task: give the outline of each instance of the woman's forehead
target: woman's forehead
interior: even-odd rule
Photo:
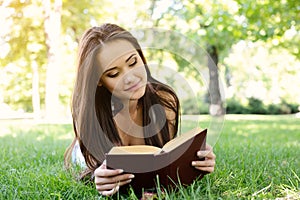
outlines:
[[[104,44],[99,52],[96,57],[102,69],[105,70],[111,67],[119,66],[120,65],[124,64],[124,63],[128,56],[135,52],[137,52],[136,50],[131,43],[125,40],[115,40],[117,41],[112,41]]]

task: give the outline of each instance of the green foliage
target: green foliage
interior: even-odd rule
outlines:
[[[4,102],[10,104],[15,109],[22,109],[28,112],[32,111],[31,99],[32,91],[31,92],[32,84],[32,65],[39,65],[38,71],[40,74],[39,88],[40,86],[40,94],[43,99],[43,91],[45,91],[45,85],[43,79],[45,75],[46,52],[45,39],[43,31],[43,20],[38,18],[42,16],[42,12],[38,9],[40,5],[36,1],[32,2],[26,1],[22,2],[16,1],[12,1],[8,6],[10,15],[6,16],[6,20],[9,24],[0,36],[4,43],[9,44],[9,52],[4,58],[0,58],[1,67],[0,68],[1,73],[5,74],[6,81],[2,82],[0,85],[3,91]]]
[[[178,31],[202,47],[213,46],[217,48],[220,64],[225,64],[224,60],[232,50],[233,45],[242,40],[251,41],[264,41],[269,45],[268,49],[283,47],[299,59],[300,55],[299,45],[300,8],[299,1],[290,0],[278,1],[253,1],[249,0],[205,1],[188,0],[180,1],[170,1],[168,5],[161,6],[162,1],[140,1],[133,4],[121,3],[115,4],[111,1],[104,0],[98,1],[71,1],[63,0],[62,14],[62,34],[63,42],[62,47],[64,52],[62,64],[63,75],[58,74],[60,81],[59,94],[61,103],[65,105],[69,103],[74,76],[75,54],[79,38],[87,27],[105,22],[115,22],[127,27],[139,28],[156,26],[160,28]],[[39,94],[42,108],[45,101],[45,87],[47,60],[47,47],[45,43],[44,20],[42,5],[43,1],[39,0],[29,1],[15,1],[4,1],[1,10],[1,19],[4,23],[0,35],[1,50],[0,59],[0,70],[1,76],[0,87],[4,102],[9,104],[13,109],[22,109],[28,112],[32,111],[31,99],[32,91],[32,66],[37,64],[39,76]],[[280,94],[279,98],[298,101],[294,96],[297,87],[298,68],[290,69],[291,62],[284,64],[280,64],[281,68],[273,67],[275,63],[271,63],[272,77],[265,73],[252,76],[263,82],[267,89],[274,87],[274,72],[278,71],[280,91],[289,91],[287,87],[293,87],[293,91]],[[246,91],[238,84],[247,82],[249,73],[244,71],[243,67],[253,69],[259,66],[257,71],[266,72],[266,66],[262,63],[249,67],[249,61],[235,65],[226,63],[235,81],[236,90]],[[179,71],[185,73],[199,81],[201,78],[189,64],[191,60],[185,60],[178,55],[173,55],[173,59],[178,63]],[[175,39],[170,38],[174,47],[179,49],[185,47]],[[197,59],[198,52],[191,53],[191,59]],[[292,85],[285,84],[285,80],[291,80],[296,83]],[[293,114],[297,108],[287,105]],[[127,10],[132,10],[133,15],[127,16]],[[159,38],[158,42],[164,41],[169,38]],[[276,60],[273,56],[264,60]],[[264,109],[276,110],[277,108]],[[155,54],[154,58],[160,57]],[[70,69],[65,71],[66,66]],[[198,61],[203,64],[202,60]]]
[[[230,97],[234,96],[239,99],[245,99],[246,97],[253,97],[263,100],[266,105],[270,104],[279,103],[281,99],[291,103],[299,104],[300,96],[300,92],[299,88],[300,82],[299,75],[300,77],[300,62],[285,49],[280,48],[272,49],[271,44],[263,42],[258,42],[254,43],[247,41],[242,41],[232,47],[232,51],[225,60],[226,71],[222,70],[225,75],[229,76],[229,80],[227,84],[230,90],[226,96]],[[286,84],[288,79],[292,84]],[[225,67],[221,65],[221,70]]]
[[[252,97],[248,99],[248,109],[255,114],[262,114],[266,113],[266,112],[263,102],[260,100]]]
[[[180,104],[182,109],[182,111],[181,111],[183,115],[191,115],[208,114],[209,112],[209,104],[202,101],[196,102],[191,99],[185,99],[179,103],[182,103]]]
[[[91,22],[97,24],[102,22],[99,19],[105,18],[103,17],[108,14],[106,9],[112,5],[108,1],[104,0],[92,1],[85,0],[79,1],[71,1],[63,0],[62,13],[62,32],[73,39],[77,43],[85,30],[91,26]]]
[[[4,3],[2,10],[8,12],[0,19],[6,21],[4,31],[0,33],[1,49],[3,44],[8,45],[8,53],[4,57],[0,57],[0,71],[6,79],[0,85],[4,103],[8,104],[15,109],[22,109],[27,112],[32,112],[33,108],[31,99],[33,94],[32,88],[33,72],[32,66],[36,65],[38,69],[40,103],[43,108],[45,104],[45,96],[46,90],[45,85],[46,79],[47,55],[46,34],[44,28],[44,20],[43,1],[37,0],[32,1],[12,1]],[[62,17],[62,23],[63,53],[61,63],[61,68],[63,72],[67,71],[65,65],[69,69],[74,69],[75,58],[69,55],[75,54],[77,43],[79,38],[85,29],[90,26],[92,20],[97,21],[101,16],[105,14],[103,5],[108,5],[103,1],[79,1],[73,2],[67,1],[63,1],[63,8],[61,13]],[[59,77],[59,96],[62,104],[66,105],[70,102],[71,90],[73,83],[74,75],[70,77],[70,71],[68,74],[57,72],[57,77]]]
[[[233,98],[229,99],[227,99],[226,102],[226,113],[229,114],[245,114],[249,113],[249,110],[245,108],[245,106],[240,103],[241,102]]]
[[[248,102],[247,104],[243,104],[238,100],[234,98],[228,99],[226,101],[226,113],[229,114],[268,114],[272,115],[277,114],[275,115],[282,114],[290,114],[299,112],[300,105],[292,103],[287,103],[284,99],[281,103],[275,104],[270,104],[266,105],[259,99],[257,99],[252,97],[248,99],[247,98]]]
[[[262,2],[248,0],[212,1],[173,1],[169,7],[159,20],[158,25],[166,26],[184,33],[199,44],[205,46],[208,44],[217,48],[221,58],[225,57],[233,44],[241,40],[261,41],[271,41],[275,39],[284,46],[285,39],[284,34],[289,30],[294,28],[299,31],[300,9],[298,1],[289,0],[284,2],[278,1],[260,1]],[[296,52],[300,53],[299,48]]]
[[[32,98],[31,89],[32,86],[30,81],[31,81],[32,74],[28,73],[28,69],[25,68],[27,67],[20,67],[18,68],[14,66],[10,66],[6,70],[2,72],[6,77],[6,82],[5,82],[1,85],[4,90],[3,101],[6,102],[10,102],[12,106],[12,108],[16,110],[21,109],[23,109],[28,112],[32,112],[31,99]]]
[[[297,48],[295,45],[299,39],[299,32],[291,34],[294,30],[299,30],[300,10],[300,5],[299,1],[290,0],[282,1],[260,1],[237,0],[240,6],[239,11],[240,15],[244,15],[246,19],[245,22],[246,32],[248,39],[255,41],[257,40],[272,41],[275,46],[281,46],[287,48],[291,53],[295,55],[299,58],[300,54],[299,44]]]
[[[200,46],[204,47],[212,58],[212,55],[209,46],[216,50],[214,54],[217,58],[214,60],[216,65],[220,67],[232,49],[233,45],[243,40],[254,42],[263,41],[271,45],[270,49],[277,47],[284,47],[294,54],[300,55],[300,51],[296,41],[299,41],[299,31],[300,9],[299,2],[291,0],[283,1],[253,1],[249,0],[209,1],[176,1],[174,0],[158,19],[157,26],[167,27],[181,32],[193,40]],[[275,85],[269,75],[265,73],[265,76],[252,76],[267,85],[268,89]],[[218,97],[218,93],[212,88],[219,88],[216,81],[216,76],[210,76],[210,82],[214,84],[214,87],[210,87],[211,96]],[[179,66],[179,70],[184,71],[187,65],[182,65],[182,59],[175,59]],[[255,113],[264,113],[264,107],[253,108]],[[247,72],[246,75],[238,84],[242,83],[248,79],[249,74]],[[174,46],[180,46],[179,42],[174,39]],[[286,93],[284,97],[291,100],[290,95]],[[241,67],[248,67],[249,60]],[[239,73],[232,78],[234,79],[239,78]],[[219,102],[220,99],[214,98],[214,102]],[[234,86],[239,89],[239,84]],[[250,106],[254,103],[258,102],[251,102]],[[289,45],[294,48],[288,48]],[[261,69],[258,71],[265,71]],[[280,98],[284,98],[282,95]]]
[[[176,190],[157,195],[159,199],[245,199],[272,199],[290,196],[296,198],[300,191],[298,148],[299,148],[299,119],[289,116],[235,115],[227,115],[224,127],[217,143],[214,147],[214,151],[217,156],[217,163],[215,172],[185,188],[179,186]],[[63,166],[63,154],[66,147],[70,144],[73,133],[71,125],[53,125],[45,124],[35,125],[29,122],[11,121],[1,121],[0,158],[1,163],[0,170],[0,199],[112,199],[100,197],[94,186],[76,181],[73,175],[76,171],[66,171]],[[116,194],[115,199],[138,199],[132,191],[127,195]],[[196,125],[196,120],[183,121],[183,128],[190,128]],[[201,121],[203,128],[210,123],[209,116],[201,116]]]
[[[289,103],[285,101],[283,101],[279,104],[271,104],[267,106],[267,114],[287,114],[296,113],[300,111],[300,105],[293,103]]]

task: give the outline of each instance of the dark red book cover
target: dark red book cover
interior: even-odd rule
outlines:
[[[207,129],[203,130],[196,128],[175,138],[169,142],[161,149],[153,147],[153,152],[137,152],[131,151],[122,146],[120,153],[106,153],[106,161],[108,168],[117,169],[123,169],[125,173],[132,173],[135,175],[130,184],[134,191],[139,192],[143,190],[155,190],[158,179],[160,185],[166,188],[175,186],[176,184],[187,185],[191,184],[195,179],[201,179],[205,174],[205,172],[195,169],[191,164],[193,160],[198,160],[197,151],[205,149]],[[146,149],[145,145],[138,145],[138,147]],[[121,147],[113,147],[117,149]],[[134,151],[138,151],[137,147]],[[120,189],[125,189],[125,187]],[[134,148],[134,146],[130,146]]]

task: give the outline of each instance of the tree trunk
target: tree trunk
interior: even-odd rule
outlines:
[[[40,117],[40,103],[39,86],[39,76],[37,63],[34,61],[33,61],[31,66],[32,68],[32,102],[33,109],[34,119],[39,119]]]
[[[49,0],[45,0],[43,3],[44,7],[45,17],[44,27],[46,39],[46,43],[48,50],[47,54],[48,60],[48,64],[46,74],[46,83],[45,106],[46,111],[45,116],[48,120],[56,119],[60,114],[60,107],[58,87],[59,76],[60,58],[59,59],[60,53],[60,48],[61,42],[60,44],[61,18],[62,0],[57,0],[53,3]]]
[[[218,116],[224,114],[223,104],[222,102],[219,84],[219,80],[218,67],[217,68],[218,62],[218,54],[216,46],[209,46],[208,49],[209,56],[208,57],[209,78],[209,88],[210,106],[209,111],[211,115],[216,116]]]

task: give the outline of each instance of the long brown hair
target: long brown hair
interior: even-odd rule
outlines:
[[[161,147],[167,142],[172,139],[170,135],[175,136],[178,130],[179,104],[178,98],[173,90],[168,86],[158,81],[152,77],[145,58],[140,46],[135,38],[126,30],[114,24],[103,24],[102,26],[90,28],[84,33],[79,45],[78,60],[78,67],[77,76],[72,98],[72,114],[75,137],[72,143],[65,152],[65,165],[69,166],[70,159],[72,150],[76,140],[78,141],[89,172],[94,171],[102,163],[105,158],[105,153],[109,151],[112,146],[116,144],[122,144],[113,117],[116,112],[118,112],[118,107],[122,108],[117,99],[103,86],[99,86],[98,83],[102,73],[101,69],[96,61],[95,57],[104,44],[113,40],[125,40],[131,43],[137,51],[143,62],[147,73],[147,83],[144,96],[140,98],[138,104],[143,106],[143,126],[146,127],[143,132],[145,144]],[[161,126],[159,138],[155,124],[151,126],[147,126],[151,121],[149,113],[151,106],[159,104],[175,113],[175,119],[171,122],[169,121]],[[153,109],[153,115],[160,117],[166,117],[165,109]],[[174,133],[170,134],[169,129],[170,124]],[[112,101],[117,105],[112,108]],[[165,93],[169,95],[161,95],[158,93]],[[158,123],[162,120],[155,120]]]

